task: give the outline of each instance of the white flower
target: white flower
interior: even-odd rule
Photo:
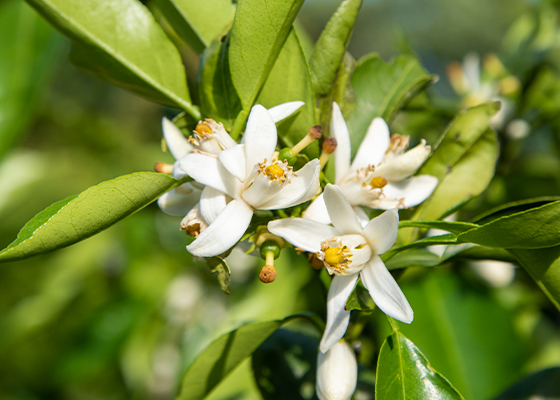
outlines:
[[[377,209],[388,209],[398,207],[410,207],[420,204],[433,192],[438,182],[437,178],[427,175],[409,177],[417,171],[427,158],[431,150],[424,140],[417,147],[405,152],[410,138],[397,135],[390,136],[388,126],[382,118],[376,118],[372,121],[352,163],[351,156],[350,137],[347,126],[338,105],[334,102],[331,123],[331,135],[337,140],[337,148],[334,153],[335,171],[335,182],[358,214],[361,220],[367,218],[359,206],[365,206]],[[306,211],[303,217],[329,224],[328,217],[322,196],[318,196]]]
[[[212,220],[207,229],[203,231],[191,245],[187,246],[187,250],[197,256],[208,257],[220,254],[232,247],[243,236],[249,225],[255,209],[271,210],[291,207],[309,200],[315,195],[319,188],[320,165],[317,159],[310,161],[295,174],[286,163],[273,159],[277,141],[277,133],[275,123],[268,111],[260,105],[256,105],[252,109],[248,119],[246,131],[243,137],[244,143],[235,145],[227,149],[220,151],[218,155],[200,152],[194,152],[179,160],[179,167],[198,183],[206,186],[201,196],[200,203],[201,214],[207,220],[206,213],[211,214]]]
[[[185,230],[192,236],[196,236],[210,224],[225,205],[223,201],[217,204],[211,203],[205,200],[216,195],[212,188],[207,188],[195,182],[188,182],[167,192],[158,199],[158,206],[165,212],[171,215],[185,216],[181,222],[181,229]],[[188,140],[174,123],[164,117],[162,121],[162,131],[168,149],[176,161],[173,165],[172,177],[180,180],[188,174],[179,168],[179,160],[194,152],[213,154],[217,157],[221,151],[234,147],[238,144],[232,139],[222,124],[210,119],[199,122],[192,136]],[[288,117],[300,108],[305,103],[299,100],[278,105],[268,110],[272,120],[276,123]],[[203,208],[200,204],[201,194],[205,199]]]
[[[357,361],[353,350],[347,342],[343,341],[339,341],[333,345],[331,349],[325,353],[319,352],[317,362],[317,369],[316,392],[319,400],[350,400],[357,386]]]
[[[307,251],[316,253],[330,273],[335,275],[330,286],[327,303],[327,323],[320,347],[322,352],[326,352],[344,336],[349,322],[350,312],[345,310],[345,304],[357,281],[359,275],[364,285],[378,307],[389,316],[406,323],[411,323],[413,319],[413,311],[401,290],[379,256],[391,248],[396,239],[398,230],[398,213],[396,209],[392,209],[373,219],[363,228],[349,203],[338,187],[328,184],[324,191],[324,199],[328,213],[334,227],[313,220],[294,218],[272,221],[267,225],[270,232],[285,239],[295,246]]]

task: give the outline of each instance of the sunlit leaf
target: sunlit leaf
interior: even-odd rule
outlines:
[[[375,389],[376,400],[399,400],[412,399],[419,400],[446,399],[464,399],[445,377],[436,371],[416,346],[399,331],[395,331],[386,339],[381,348],[379,356]]]
[[[206,0],[202,1],[182,0],[156,0],[157,5],[178,35],[196,51],[200,53],[213,42],[224,29],[233,19],[235,11],[235,7],[231,0]]]
[[[470,223],[462,222],[435,221],[424,221],[404,220],[399,222],[399,229],[402,228],[415,227],[429,229],[437,229],[447,231],[453,233],[459,233],[467,231],[478,227],[479,225]]]
[[[243,0],[238,3],[231,35],[231,44],[229,52],[230,58],[230,66],[233,82],[239,96],[244,109],[248,110],[253,104],[262,86],[266,80],[289,33],[293,22],[304,0]]]
[[[70,0],[29,0],[27,1],[51,23],[72,41],[73,47],[70,57],[74,64],[109,81],[154,101],[185,109],[194,116],[198,114],[198,110],[192,105],[187,88],[184,68],[178,51],[157,23],[146,7],[136,0],[114,0],[109,2],[100,0],[82,0],[78,2]]]
[[[433,81],[434,77],[428,74],[415,57],[408,55],[402,55],[387,64],[382,60],[378,54],[371,54],[360,59],[352,77],[352,83],[356,96],[356,106],[348,121],[351,138],[352,148],[355,154],[366,132],[367,128],[375,117],[382,117],[388,122],[392,120],[396,112],[402,107],[420,90]]]
[[[306,102],[295,114],[287,118],[278,124],[278,136],[285,146],[292,147],[307,135],[309,128],[315,125],[315,118],[314,95],[309,73],[309,68],[304,54],[294,30],[292,30],[289,35],[267,80],[256,101],[268,108],[285,102],[299,100]],[[318,157],[318,143],[314,142],[305,149],[305,153],[311,157]]]
[[[479,225],[485,224],[501,217],[528,210],[548,204],[555,201],[559,201],[560,197],[556,196],[548,196],[544,197],[532,198],[502,204],[487,211],[479,215],[472,220]]]
[[[309,61],[312,79],[317,96],[323,96],[329,93],[335,81],[337,71],[341,63],[347,47],[360,8],[363,0],[344,0],[329,21],[318,39]]]
[[[38,214],[23,227],[19,233],[16,240],[0,252],[0,262],[11,261],[28,257],[67,246],[85,239],[109,227],[129,215],[141,209],[178,184],[177,180],[167,175],[149,172],[139,172],[103,182],[98,185],[88,189],[77,196],[73,196],[53,204]]]

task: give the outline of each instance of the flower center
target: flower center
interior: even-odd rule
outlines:
[[[324,262],[328,263],[330,265],[336,265],[341,263],[342,259],[342,251],[340,248],[334,247],[332,248],[328,248],[325,252],[324,258]]]
[[[321,243],[321,251],[316,253],[317,258],[323,261],[324,265],[330,273],[344,274],[344,271],[349,267],[352,262],[351,260],[352,254],[349,247],[340,242],[336,237]]]
[[[370,181],[370,185],[374,188],[376,189],[379,188],[379,189],[385,187],[388,183],[388,181],[384,178],[380,176],[379,177],[375,177]]]
[[[196,127],[195,131],[201,138],[205,139],[209,139],[213,132],[209,125],[205,122],[199,122]]]
[[[283,168],[280,166],[276,164],[272,164],[267,167],[266,167],[264,171],[267,176],[272,180],[278,179],[284,176],[285,172]]]

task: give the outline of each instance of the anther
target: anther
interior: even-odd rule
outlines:
[[[162,162],[157,162],[154,164],[154,168],[155,172],[171,175],[173,171],[173,165],[164,163]]]
[[[292,156],[297,154],[310,144],[316,140],[320,139],[322,134],[322,129],[320,125],[317,125],[310,128],[307,135],[291,149]]]
[[[378,177],[374,177],[370,182],[370,184],[373,188],[378,189],[385,187],[388,183],[388,181],[384,178],[380,176]]]
[[[283,177],[285,173],[284,169],[280,166],[276,164],[272,164],[265,168],[264,173],[268,176],[270,180],[275,180],[280,178]]]
[[[206,121],[204,122],[199,122],[196,127],[194,132],[201,136],[203,138],[207,138],[210,134],[214,133]]]
[[[337,142],[335,138],[329,137],[324,140],[322,148],[322,152],[319,159],[321,167],[322,168],[324,167],[331,155],[336,150],[337,146]]]

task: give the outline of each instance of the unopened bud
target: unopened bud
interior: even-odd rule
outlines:
[[[271,283],[276,279],[277,273],[275,269],[272,265],[265,265],[261,270],[259,276],[260,281],[264,283]]]
[[[162,162],[157,162],[154,164],[154,168],[155,172],[171,175],[173,172],[173,165],[164,163]]]
[[[317,363],[317,371],[316,392],[319,400],[350,400],[356,388],[357,382],[357,361],[353,350],[348,343],[342,340],[333,345],[325,354],[319,351]]]

